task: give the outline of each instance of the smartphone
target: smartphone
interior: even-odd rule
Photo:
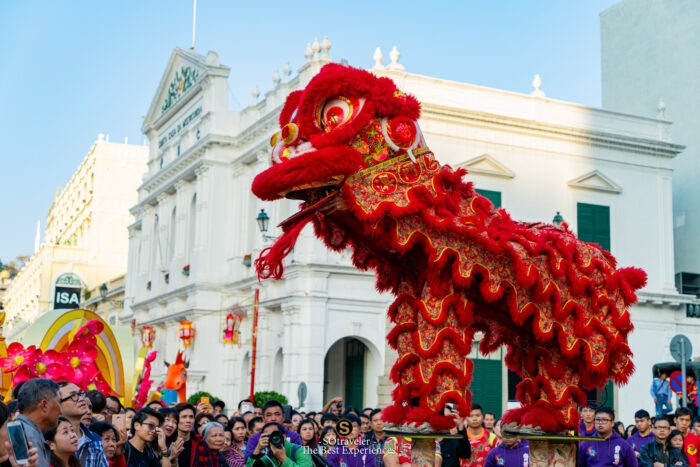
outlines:
[[[241,415],[243,415],[247,413],[253,413],[254,411],[254,410],[253,406],[247,405],[248,404],[244,405],[243,404],[241,411]]]
[[[124,429],[126,420],[125,419],[126,415],[124,414],[116,414],[112,416],[112,424],[118,431]]]
[[[210,405],[210,398],[206,396],[202,396],[200,400],[200,402],[204,403],[205,404],[209,407]]]
[[[292,406],[290,405],[285,404],[283,405],[284,423],[289,423],[291,422],[291,418]]]
[[[446,403],[445,406],[447,408],[452,412],[455,413],[455,407],[454,403]]]
[[[18,421],[12,421],[7,424],[8,433],[11,441],[15,459],[18,465],[26,465],[28,462],[28,445],[22,424]]]

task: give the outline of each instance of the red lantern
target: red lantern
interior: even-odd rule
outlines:
[[[181,321],[180,324],[181,326],[178,332],[179,337],[183,342],[183,346],[187,348],[191,346],[192,341],[195,335],[195,330],[192,326],[192,321]]]
[[[150,349],[152,348],[155,337],[156,332],[153,326],[143,326],[141,330],[141,341],[144,348]]]
[[[230,312],[226,317],[226,321],[224,331],[223,339],[225,344],[236,344],[240,345],[239,339],[240,335],[240,324],[243,317],[239,314],[234,315]]]

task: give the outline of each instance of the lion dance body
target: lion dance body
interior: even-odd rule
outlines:
[[[633,329],[627,308],[637,300],[634,291],[645,284],[645,272],[634,268],[616,269],[615,259],[596,245],[579,241],[570,231],[549,225],[518,223],[473,190],[472,184],[461,181],[466,172],[440,165],[427,147],[417,123],[421,107],[416,99],[399,91],[390,79],[377,77],[368,72],[337,64],[326,65],[304,89],[290,94],[280,115],[280,131],[271,138],[272,166],[255,178],[252,190],[262,200],[301,199],[303,210],[283,225],[284,234],[255,261],[260,278],[282,278],[282,259],[290,252],[303,226],[312,221],[317,236],[336,252],[351,247],[356,268],[376,271],[378,289],[396,295],[388,314],[394,324],[387,341],[399,353],[390,376],[397,385],[393,393],[393,405],[384,410],[383,420],[399,429],[442,432],[454,426],[453,417],[442,415],[445,403],[453,402],[463,417],[470,412],[473,363],[468,358],[476,331],[484,334],[478,348],[484,355],[506,345],[506,365],[522,377],[516,396],[522,407],[506,412],[503,422],[519,429],[554,433],[576,428],[578,420],[577,406],[586,403],[585,389],[603,387],[609,379],[623,385],[634,370],[626,335]]]

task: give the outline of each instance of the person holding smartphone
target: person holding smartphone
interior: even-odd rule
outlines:
[[[10,434],[8,430],[8,422],[12,424],[10,408],[0,401],[0,467],[11,467],[14,465],[19,465],[23,467],[37,467],[39,458],[37,449],[32,447],[32,443],[28,442],[26,446],[22,446],[17,450],[13,449]],[[15,428],[10,428],[13,430],[21,430],[21,424],[14,422]],[[19,462],[15,456],[21,453],[17,451],[26,451],[26,455],[20,455]],[[23,433],[22,438],[26,440]]]
[[[16,392],[20,407],[20,413],[16,418],[22,425],[27,441],[38,451],[39,459],[39,465],[43,467],[48,466],[50,462],[51,451],[46,444],[41,430],[56,427],[58,418],[62,414],[58,394],[58,385],[49,379],[35,378],[21,384],[20,388]]]

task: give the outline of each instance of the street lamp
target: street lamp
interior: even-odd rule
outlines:
[[[105,300],[107,295],[108,289],[108,288],[104,282],[99,288],[101,298],[103,299],[101,300]]]
[[[269,224],[269,217],[267,213],[266,213],[264,209],[261,209],[257,217],[256,218],[257,223],[260,231],[263,233],[267,232]]]
[[[557,211],[552,221],[552,224],[558,228],[562,228],[561,227],[564,222],[564,219],[562,215],[561,215],[559,211]]]

